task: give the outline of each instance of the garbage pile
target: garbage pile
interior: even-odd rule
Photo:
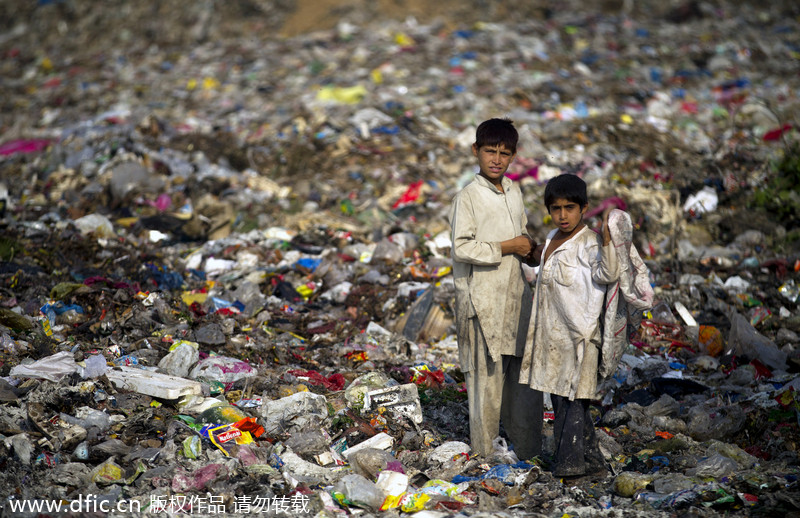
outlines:
[[[795,4],[742,5],[723,2],[590,8],[574,2],[532,7],[538,16],[480,21],[405,18],[338,22],[335,28],[279,39],[268,32],[289,14],[243,1],[226,13],[214,2],[174,5],[120,2],[119,11],[59,2],[39,2],[16,11],[8,5],[1,35],[0,186],[0,482],[3,516],[54,516],[62,512],[102,512],[113,516],[185,514],[496,516],[662,516],[684,515],[770,516],[800,512],[800,351],[800,145],[798,141],[800,30]],[[457,360],[447,208],[452,197],[476,172],[470,151],[477,122],[507,115],[521,132],[520,150],[508,174],[523,188],[533,238],[542,241],[550,227],[541,199],[546,180],[564,172],[581,175],[590,187],[589,225],[611,204],[632,214],[636,245],[650,268],[657,303],[630,332],[630,346],[593,407],[608,474],[559,480],[548,471],[551,433],[541,458],[520,459],[501,434],[489,458],[471,455],[465,389]],[[155,17],[151,25],[123,22]],[[174,19],[173,32],[158,31]]]

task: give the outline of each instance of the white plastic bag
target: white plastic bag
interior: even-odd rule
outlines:
[[[520,462],[520,461],[516,454],[513,450],[509,450],[506,442],[504,438],[497,436],[493,441],[493,452],[490,457],[492,463],[513,464]]]

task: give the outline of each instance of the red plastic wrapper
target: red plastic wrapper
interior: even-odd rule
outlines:
[[[776,141],[780,139],[784,134],[793,129],[793,126],[790,124],[786,124],[781,127],[769,131],[764,134],[763,139],[765,141]]]
[[[395,209],[401,208],[408,205],[415,204],[420,196],[422,186],[424,182],[420,180],[409,185],[408,189],[406,191],[394,204],[392,208]]]
[[[298,369],[288,370],[288,374],[306,380],[311,384],[317,386],[321,385],[328,389],[328,390],[335,391],[343,390],[346,383],[344,376],[340,373],[336,373],[326,378],[321,374],[315,371]]]
[[[248,417],[234,423],[233,424],[234,427],[240,430],[250,432],[254,436],[258,438],[266,431],[262,426],[258,424],[256,418],[252,417]]]

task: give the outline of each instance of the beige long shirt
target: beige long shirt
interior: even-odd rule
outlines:
[[[532,313],[519,381],[537,390],[571,398],[591,399],[596,396],[599,350],[602,340],[601,323],[606,285],[618,280],[619,270],[616,251],[612,245],[602,246],[602,237],[586,226],[574,236],[559,246],[540,268],[537,280]],[[546,251],[557,229],[548,235],[545,247]]]
[[[480,175],[458,193],[453,200],[450,215],[454,282],[456,290],[456,320],[461,368],[466,372],[473,370],[471,349],[477,345],[469,343],[465,332],[469,319],[475,316],[479,319],[490,357],[498,362],[503,354],[522,356],[532,300],[532,293],[524,275],[519,257],[512,254],[502,256],[500,242],[526,233],[527,220],[520,188],[508,178],[502,178],[503,193]]]

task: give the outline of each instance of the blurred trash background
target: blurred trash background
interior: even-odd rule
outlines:
[[[636,516],[797,514],[800,510],[797,485],[800,369],[800,146],[798,142],[800,8],[793,2],[667,1],[400,2],[243,0],[231,2],[41,0],[0,4],[0,457],[3,516],[10,515],[12,502],[97,497],[107,502],[136,501],[145,513],[208,512],[207,494],[229,514],[248,514],[258,507],[321,517],[366,514],[587,516],[620,511]],[[447,211],[451,197],[477,172],[469,148],[478,122],[497,115],[514,119],[522,140],[508,175],[523,188],[532,236],[541,242],[551,226],[541,202],[545,181],[560,173],[578,174],[590,185],[589,225],[611,204],[631,214],[636,246],[651,272],[657,303],[630,332],[630,346],[593,406],[608,476],[559,481],[548,472],[549,441],[542,458],[519,459],[502,435],[489,459],[469,454],[466,398],[454,334]]]

